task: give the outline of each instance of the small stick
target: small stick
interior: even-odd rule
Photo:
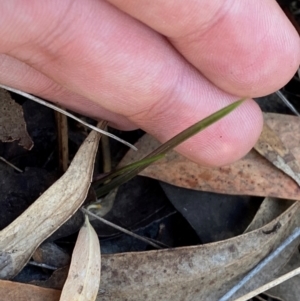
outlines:
[[[57,135],[59,159],[59,168],[62,173],[63,173],[67,170],[68,166],[69,155],[68,140],[68,129],[67,116],[58,112],[55,112],[55,116],[57,128]]]
[[[221,298],[220,297],[219,301],[226,301],[228,300],[240,289],[250,280],[258,273],[270,262],[276,257],[291,243],[297,238],[299,237],[300,233],[300,227],[296,227],[292,234],[276,249],[272,252],[266,257],[254,268],[233,287]]]
[[[44,263],[40,263],[33,261],[29,261],[28,264],[30,265],[39,267],[52,270],[57,270],[58,268]]]
[[[107,136],[103,136],[101,140],[101,145],[103,157],[103,172],[105,173],[109,173],[111,170],[111,160],[110,149],[109,140]],[[104,130],[107,130],[107,127],[105,127]]]
[[[137,150],[137,148],[133,145],[118,137],[110,133],[100,129],[85,122],[78,118],[72,114],[56,106],[41,99],[37,97],[22,91],[0,84],[0,87],[7,90],[32,100],[40,104],[50,108],[65,115],[94,130],[102,134],[112,138],[122,143],[135,150]]]
[[[0,155],[0,160],[1,160],[6,163],[6,164],[10,166],[19,172],[22,173],[23,171],[8,161],[1,156]]]
[[[81,209],[84,213],[89,215],[97,219],[105,224],[110,226],[124,233],[142,241],[158,249],[161,249],[162,247],[155,243],[142,236],[139,235],[127,230],[128,229],[123,228],[100,217],[95,214],[84,208],[81,208]]]
[[[250,299],[255,296],[264,292],[290,279],[295,276],[299,275],[300,273],[300,267],[299,267],[295,269],[266,284],[243,296],[235,300],[236,301],[245,301]]]
[[[283,94],[280,90],[279,90],[275,92],[277,95],[284,103],[294,114],[300,117],[300,115],[298,111],[296,109],[288,100]]]

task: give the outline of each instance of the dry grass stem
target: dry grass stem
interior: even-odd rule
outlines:
[[[21,173],[23,172],[23,171],[11,163],[1,156],[0,157],[1,162],[2,161],[17,171]]]
[[[142,236],[136,234],[115,224],[108,221],[94,214],[88,210],[84,208],[81,208],[81,209],[84,213],[89,215],[96,219],[97,219],[105,224],[110,226],[124,233],[142,241],[154,247],[155,248],[160,249],[163,247]]]
[[[137,148],[131,144],[120,138],[108,132],[102,130],[83,121],[72,114],[56,106],[41,99],[37,97],[22,91],[0,84],[0,87],[7,90],[20,95],[24,97],[34,101],[40,104],[50,108],[65,115],[94,130],[100,133],[118,141],[122,143],[135,150],[137,150]]]
[[[296,276],[300,274],[300,267],[295,269],[290,272],[285,274],[274,280],[266,284],[247,294],[233,301],[246,301],[274,287]]]
[[[57,128],[57,132],[58,140],[57,138],[58,143],[59,161],[59,168],[61,172],[65,172],[67,170],[68,166],[69,157],[68,138],[68,129],[67,116],[58,112],[55,112],[55,116]]]

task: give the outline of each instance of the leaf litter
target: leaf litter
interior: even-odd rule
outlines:
[[[272,164],[255,150],[251,150],[244,158],[230,165],[214,168],[201,166],[187,159],[173,151],[167,154],[164,159],[154,163],[141,172],[140,175],[149,177],[163,181],[176,186],[191,189],[221,193],[235,195],[268,196],[286,199],[296,200],[300,200],[300,189],[295,180],[288,176],[282,171]],[[300,125],[298,117],[269,113],[264,113],[265,121],[270,128],[277,134],[285,147],[282,153],[286,154],[286,149],[296,158],[291,161],[286,157],[281,159],[286,163],[286,169],[291,169],[297,175],[297,170],[287,164],[288,163],[300,162]],[[146,133],[135,145],[140,149],[135,158],[130,150],[120,164],[124,165],[130,163],[143,157],[158,146],[159,142]]]
[[[292,231],[299,223],[299,206],[297,202],[284,211],[281,215],[262,227],[249,233],[223,241],[200,246],[186,247],[174,249],[136,253],[106,255],[102,256],[102,281],[97,300],[123,300],[127,298],[131,300],[167,300],[171,299],[178,300],[215,300],[223,294],[247,272],[264,258],[271,250],[276,248]],[[263,169],[267,166],[274,172],[278,170],[269,164],[262,164],[260,168]],[[271,121],[267,120],[270,127],[274,126],[273,130],[276,131],[276,125],[272,124],[274,116],[269,116]],[[284,142],[288,149],[297,157],[295,147],[290,147]],[[287,129],[286,120],[285,123],[278,125],[279,129],[283,127]],[[293,161],[286,157],[285,165]],[[284,135],[279,131],[280,139],[284,140]],[[284,175],[285,185],[289,178]],[[145,144],[149,146],[149,140],[145,140]],[[273,177],[269,179],[274,186]],[[240,186],[235,192],[242,191]],[[286,257],[279,266],[286,262]],[[262,281],[255,281],[256,286]],[[237,174],[243,177],[243,172]],[[157,162],[154,166],[160,165]],[[174,165],[175,160],[170,165]],[[292,165],[292,170],[296,168]],[[266,282],[266,277],[262,280]]]
[[[23,267],[28,261],[37,247],[59,227],[74,214],[86,198],[91,183],[94,166],[94,162],[100,138],[100,134],[94,131],[92,131],[80,148],[74,158],[66,173],[38,198],[35,202],[7,227],[0,231],[0,278],[5,279],[9,279],[15,276]]]
[[[276,248],[294,229],[300,223],[299,216],[300,204],[296,203],[277,218],[265,226],[249,233],[219,242],[198,246],[179,248],[171,250],[153,251],[139,253],[106,255],[102,256],[102,271],[106,271],[102,274],[100,290],[102,300],[123,300],[127,298],[134,300],[216,300],[229,290],[240,277],[263,259],[271,250]]]
[[[133,300],[217,300],[233,286],[241,277],[246,272],[262,260],[271,250],[276,248],[293,230],[299,223],[300,204],[297,202],[269,224],[252,232],[223,241],[204,245],[156,251],[102,255],[102,271],[100,288],[96,300]]]

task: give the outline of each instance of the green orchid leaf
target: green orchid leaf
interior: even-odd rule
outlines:
[[[246,98],[244,98],[237,101],[214,113],[193,125],[188,128],[172,138],[163,144],[151,153],[145,157],[142,161],[148,159],[154,158],[159,155],[164,155],[171,150],[183,142],[216,122],[227,115],[243,103]],[[97,197],[101,197],[106,194],[113,189],[117,187],[130,180],[153,162],[149,162],[144,164],[136,166],[121,174],[113,179],[108,183],[96,190]]]
[[[138,167],[148,166],[158,160],[163,158],[166,155],[164,154],[158,154],[160,155],[156,155],[149,158],[145,158],[136,162],[129,164],[123,167],[117,169],[105,175],[101,178],[100,179],[93,182],[93,185],[99,185],[105,182],[109,181],[114,178],[126,172],[128,172]]]

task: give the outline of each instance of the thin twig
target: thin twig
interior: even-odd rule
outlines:
[[[52,270],[57,270],[58,268],[44,263],[40,263],[33,261],[29,261],[28,264],[30,265],[39,267]]]
[[[41,99],[37,97],[22,91],[0,84],[0,87],[12,92],[20,95],[52,109],[65,115],[94,130],[102,134],[112,138],[122,143],[135,150],[137,150],[137,148],[133,145],[118,137],[108,132],[102,130],[83,121],[72,114],[56,106]]]
[[[283,93],[279,90],[275,92],[277,95],[284,103],[294,114],[300,117],[300,114],[296,109],[288,100],[283,94]]]
[[[235,300],[236,301],[245,301],[250,299],[255,296],[264,292],[284,282],[300,274],[300,267],[299,267],[295,269],[266,284],[243,296]]]
[[[109,140],[107,136],[103,136],[101,140],[101,145],[103,161],[103,172],[105,173],[109,173],[111,170],[111,160],[110,149]],[[104,130],[107,130],[107,128],[106,126]]]
[[[128,229],[123,228],[100,217],[95,214],[84,208],[81,208],[81,209],[84,213],[89,215],[97,219],[105,224],[110,226],[124,233],[142,241],[158,249],[162,249],[163,248],[159,245],[151,241],[144,237],[127,230]]]
[[[57,128],[57,134],[58,148],[59,166],[59,170],[63,173],[67,170],[68,166],[69,158],[68,135],[68,127],[67,116],[58,112],[55,112],[55,116]]]
[[[297,238],[300,236],[300,227],[296,227],[292,234],[276,249],[272,252],[266,257],[240,281],[221,298],[220,297],[219,301],[226,301],[228,300],[240,289],[250,280],[258,273],[270,262],[276,257],[291,243]]]
[[[19,172],[22,173],[23,171],[8,161],[1,156],[0,155],[0,160],[1,160],[6,163],[6,164],[10,166]]]

